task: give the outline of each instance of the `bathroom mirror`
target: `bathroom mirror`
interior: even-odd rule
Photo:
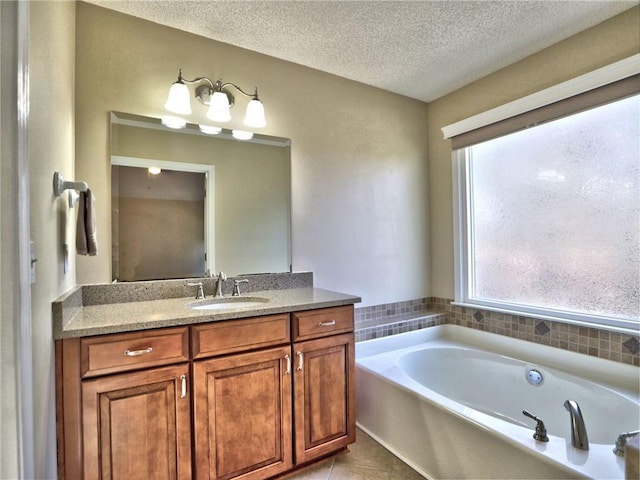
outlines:
[[[189,124],[181,130],[164,127],[159,119],[117,112],[111,113],[112,215],[112,281],[132,281],[195,277],[223,271],[232,276],[247,274],[289,272],[291,267],[290,143],[288,139],[255,134],[250,140],[237,140],[225,128],[217,134],[204,134],[197,125]]]

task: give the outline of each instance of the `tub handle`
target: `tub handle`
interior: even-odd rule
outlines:
[[[544,442],[548,442],[549,440],[545,426],[542,420],[537,417],[526,410],[523,410],[522,413],[526,416],[532,419],[537,422],[535,433],[533,434],[533,438],[538,441]]]

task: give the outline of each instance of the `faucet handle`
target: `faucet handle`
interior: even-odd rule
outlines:
[[[243,279],[239,280],[234,280],[234,285],[233,289],[232,296],[240,296],[240,286],[239,288],[240,283],[249,283],[249,280],[247,279]]]
[[[533,438],[538,441],[545,442],[549,441],[547,434],[546,428],[543,421],[531,413],[526,410],[523,410],[522,413],[526,416],[532,419],[537,422],[535,433],[533,434]]]
[[[203,283],[201,282],[190,282],[192,283],[187,283],[187,286],[193,286],[198,287],[198,290],[195,298],[199,300],[200,299],[205,299],[205,295],[203,289]]]
[[[618,456],[623,457],[625,456],[625,450],[627,442],[630,438],[640,435],[640,430],[636,431],[632,431],[620,434],[617,439],[613,452]]]

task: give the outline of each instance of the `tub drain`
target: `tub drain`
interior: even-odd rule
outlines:
[[[527,378],[528,382],[532,385],[537,386],[542,384],[544,380],[544,378],[541,372],[535,369],[531,369],[527,371]]]

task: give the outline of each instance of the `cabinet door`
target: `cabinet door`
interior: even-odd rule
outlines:
[[[237,478],[256,480],[268,478],[292,468],[291,397],[291,354],[290,345],[256,352],[198,361],[194,363],[194,399],[196,478],[222,480]]]
[[[191,479],[191,448],[190,403],[187,381],[189,374],[188,363],[174,366],[121,374],[82,381],[82,407],[84,462],[84,479],[124,479],[130,480],[167,479]]]
[[[341,449],[355,441],[355,369],[354,334],[349,333],[294,344],[294,366],[295,456],[295,464],[301,464]]]

